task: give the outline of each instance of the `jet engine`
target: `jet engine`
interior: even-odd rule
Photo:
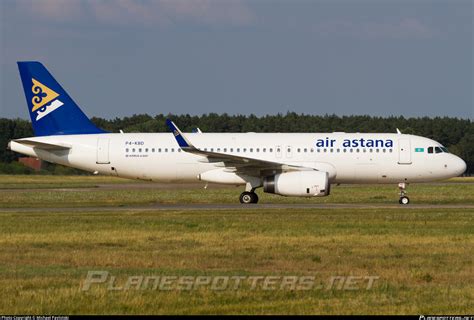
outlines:
[[[287,196],[313,197],[318,196],[325,196],[329,195],[330,187],[328,173],[321,171],[294,171],[292,172],[287,172],[265,177],[263,183],[264,192]]]

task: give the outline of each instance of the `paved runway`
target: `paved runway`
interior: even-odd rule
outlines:
[[[0,208],[0,212],[92,212],[90,211],[99,212],[136,211],[207,211],[230,210],[237,210],[258,211],[258,209],[325,209],[329,210],[334,209],[399,209],[403,210],[418,209],[474,209],[474,205],[440,205],[418,204],[411,204],[407,206],[403,206],[398,204],[336,204],[333,203],[329,204],[259,204],[253,205],[231,204],[156,204],[144,206],[118,206],[86,207],[57,207],[49,208],[45,207],[41,208]]]
[[[82,187],[72,186],[60,188],[44,186],[32,188],[8,188],[4,187],[0,188],[0,192],[28,192],[35,191],[33,192],[49,191],[72,192],[84,192],[102,190],[145,190],[147,189],[160,190],[164,189],[169,190],[196,189],[201,189],[205,188],[206,184],[201,182],[191,183],[160,183],[156,182],[150,183],[142,182],[136,183],[96,184],[89,186]],[[207,183],[209,189],[242,189],[242,186],[226,185]],[[425,184],[442,186],[449,185],[474,185],[474,182],[433,182],[431,183],[425,183]],[[334,185],[334,188],[351,188],[355,185],[343,184],[341,185]],[[396,185],[393,190],[397,190]]]

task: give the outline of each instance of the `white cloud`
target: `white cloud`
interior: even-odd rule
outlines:
[[[242,1],[234,0],[223,1],[209,0],[163,0],[159,2],[160,8],[178,21],[183,20],[194,21],[195,23],[218,24],[245,25],[251,25],[255,20],[255,14]]]
[[[372,37],[408,38],[422,38],[431,37],[434,33],[429,27],[424,24],[419,20],[415,18],[404,18],[394,23],[377,23],[367,24],[363,26],[363,34],[367,36]]]
[[[43,0],[39,1],[31,0],[23,0],[18,2],[20,9],[27,12],[34,18],[42,18],[50,20],[61,21],[70,21],[70,19],[82,15],[82,5],[80,1],[63,0]]]
[[[154,25],[169,25],[183,23],[189,23],[214,26],[224,25],[239,26],[247,26],[253,24],[256,19],[254,12],[241,0],[138,0],[24,0],[19,2],[22,9],[26,10],[34,18],[46,19],[52,22],[74,21],[86,17],[90,17],[100,23],[123,25],[130,24],[147,26]]]
[[[402,18],[392,22],[357,22],[345,20],[329,20],[316,24],[313,28],[314,31],[322,35],[331,35],[350,36],[364,38],[428,38],[438,34],[435,30],[431,28],[418,19],[414,18]]]

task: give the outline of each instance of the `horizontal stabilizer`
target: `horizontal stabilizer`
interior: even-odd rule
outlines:
[[[11,141],[13,141],[24,145],[46,150],[64,150],[71,149],[71,146],[63,143],[59,143],[43,142],[30,139],[18,139],[14,140]]]

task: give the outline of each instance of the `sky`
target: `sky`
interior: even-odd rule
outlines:
[[[473,1],[465,0],[369,0],[107,0],[1,0],[0,5],[0,117],[28,119],[28,111],[15,61],[34,60],[42,62],[89,117],[95,116],[109,119],[145,113],[152,115],[164,113],[201,115],[205,113],[252,114],[260,115],[293,112],[318,115],[323,114],[421,117],[445,116],[474,119]]]

